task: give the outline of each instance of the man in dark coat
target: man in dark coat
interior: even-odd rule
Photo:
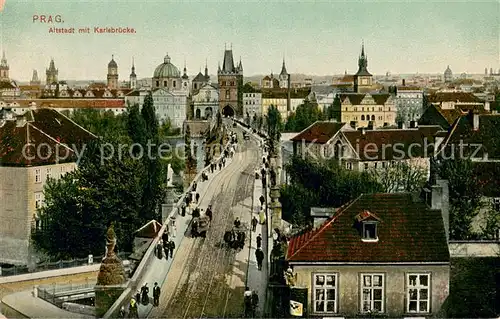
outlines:
[[[158,259],[162,259],[163,257],[163,246],[161,242],[162,241],[158,241],[157,245],[156,246],[156,255]]]
[[[254,215],[251,222],[252,226],[252,231],[256,232],[254,231],[256,231],[256,227],[258,223],[258,221]]]
[[[259,198],[260,204],[261,202],[261,209],[263,207],[265,200],[265,198],[262,194]]]
[[[256,238],[257,247],[258,249],[261,248],[262,242],[262,238],[260,233]]]
[[[237,217],[234,222],[234,226],[237,228],[239,228],[241,224],[241,220],[240,222],[239,217]]]
[[[257,248],[257,250],[255,252],[256,259],[257,261],[258,269],[261,270],[262,270],[262,265],[264,258],[264,254],[261,248]]]
[[[259,301],[259,297],[256,291],[254,290],[253,289],[251,298],[252,304],[252,310],[253,316],[255,319],[256,315],[256,311],[258,307]]]
[[[169,241],[167,240],[168,241],[163,241],[163,246],[164,254],[167,261],[169,258],[169,254],[168,245]]]
[[[165,243],[168,242],[169,238],[168,230],[165,230],[165,231],[162,236],[162,240],[164,244]]]
[[[213,215],[211,207],[211,205],[209,205],[207,209],[205,214],[206,214],[207,217],[209,217],[209,220],[211,223]]]
[[[199,193],[196,193],[196,203],[199,203],[200,195]]]
[[[184,202],[181,207],[181,216],[182,216],[184,217],[186,213],[186,206]]]
[[[170,254],[170,258],[173,258],[173,252],[175,248],[175,242],[171,240],[170,242],[169,240],[168,246]]]
[[[157,282],[154,283],[153,294],[153,300],[154,298],[153,306],[158,306],[159,304],[159,299],[161,291],[159,286],[158,286]]]
[[[147,283],[145,283],[143,287],[141,289],[141,301],[143,305],[148,305],[149,301],[149,297],[148,295],[149,291],[149,287],[147,287]]]

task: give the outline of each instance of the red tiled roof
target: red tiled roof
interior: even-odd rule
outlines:
[[[94,98],[90,99],[66,98],[68,99],[60,98],[55,99],[25,99],[3,100],[7,103],[12,103],[17,102],[20,106],[18,107],[29,107],[31,102],[35,102],[38,107],[68,108],[84,109],[89,108],[126,108],[124,99],[96,99]]]
[[[346,131],[342,133],[347,139],[351,145],[355,150],[359,150],[359,154],[360,160],[364,161],[389,160],[398,159],[398,160],[425,156],[429,157],[434,153],[431,147],[433,140],[435,134],[443,128],[437,125],[435,126],[426,126],[415,129],[409,129],[365,130],[364,133],[360,131]],[[425,145],[429,146],[425,153]],[[410,145],[415,145],[411,149]],[[427,145],[425,142],[427,139]]]
[[[339,210],[319,228],[292,237],[288,245],[287,260],[291,262],[431,262],[448,262],[450,258],[444,228],[441,212],[437,210],[430,210],[423,201],[414,201],[411,194],[365,194]],[[361,238],[360,227],[354,218],[363,210],[368,210],[380,218],[377,228],[378,242],[363,242]]]
[[[291,139],[291,141],[302,142],[302,141],[310,143],[315,142],[315,143],[324,144],[327,142],[337,134],[346,123],[331,122],[317,121],[307,128]]]
[[[59,159],[63,159],[66,153],[67,146],[81,150],[84,143],[96,138],[93,134],[87,131],[60,113],[52,109],[35,109],[18,118],[28,120],[18,126],[16,120],[6,120],[2,127],[0,125],[0,165],[5,166],[30,166],[50,164],[56,163],[56,145],[59,145]],[[46,153],[38,154],[36,151],[43,142],[49,145],[54,154],[48,157],[48,148],[44,146],[39,149]],[[66,159],[61,161],[74,161],[73,151],[68,150],[70,156]],[[28,157],[23,154],[23,148],[30,153]],[[33,147],[24,148],[27,143],[33,144]]]
[[[475,96],[471,93],[461,92],[438,92],[429,96],[429,101],[434,103],[445,102],[473,102],[480,103],[481,101],[480,99]]]

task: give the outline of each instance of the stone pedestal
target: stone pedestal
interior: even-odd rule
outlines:
[[[279,187],[275,186],[276,187],[272,187],[270,192],[271,202],[270,206],[271,210],[271,222],[272,230],[276,228],[281,229],[282,227],[282,206],[279,200],[280,194]]]
[[[163,204],[162,205],[162,224],[168,216],[172,210],[176,203],[176,199],[175,188],[172,186],[167,186],[165,199],[165,203]]]
[[[121,285],[96,285],[94,289],[95,293],[95,311],[97,319],[102,317],[122,294],[126,288],[126,283]]]

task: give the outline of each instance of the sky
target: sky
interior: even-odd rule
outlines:
[[[185,62],[189,75],[194,77],[208,62],[209,74],[216,74],[218,63],[222,63],[225,46],[232,49],[235,61],[241,58],[245,76],[280,72],[284,57],[288,72],[315,75],[330,75],[356,72],[362,42],[368,57],[368,70],[373,74],[443,73],[448,64],[455,74],[465,73],[484,73],[485,68],[500,69],[500,1],[348,1],[217,1],[89,0],[7,0],[0,14],[0,45],[8,60],[11,78],[21,81],[30,80],[34,68],[44,82],[49,60],[53,57],[61,80],[106,80],[107,65],[113,54],[118,66],[119,80],[128,80],[131,64],[134,59],[138,78],[150,77],[168,52],[172,62],[182,71]],[[78,34],[78,27],[127,27],[136,29],[136,34],[94,34]],[[64,23],[43,23],[33,20],[33,15],[60,15]],[[49,34],[49,27],[63,28],[75,28],[75,34]]]

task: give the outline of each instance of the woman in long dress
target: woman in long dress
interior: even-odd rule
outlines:
[[[260,224],[264,225],[262,224],[264,224],[266,220],[265,211],[263,210],[261,210],[259,214],[259,220]]]

